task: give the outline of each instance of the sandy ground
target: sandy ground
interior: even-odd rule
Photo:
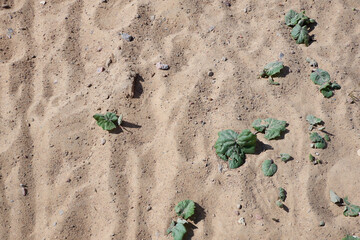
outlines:
[[[175,215],[173,208],[180,200],[191,199],[198,204],[195,223],[186,239],[240,240],[245,239],[340,239],[347,234],[360,234],[360,218],[348,218],[342,215],[343,208],[329,202],[329,189],[333,190],[342,197],[347,196],[352,203],[360,205],[360,157],[356,153],[360,146],[360,102],[350,103],[348,93],[360,95],[360,25],[360,3],[356,0],[309,1],[291,0],[248,1],[232,0],[168,0],[108,0],[107,4],[96,0],[48,0],[44,6],[37,0],[1,0],[0,79],[0,189],[1,239],[21,240],[66,239],[82,240],[133,239],[155,240],[172,239],[164,233]],[[267,141],[261,133],[257,138],[263,143],[255,155],[247,155],[246,164],[232,171],[216,155],[213,147],[219,131],[229,128],[239,132],[250,127],[253,120],[268,116],[289,122],[288,130],[283,139]],[[317,25],[311,32],[315,40],[309,47],[298,45],[290,38],[290,29],[284,23],[284,14],[291,9],[305,9],[308,16],[316,19]],[[331,99],[325,99],[308,77],[312,70],[305,57],[313,57],[342,87]],[[323,119],[332,139],[325,150],[310,149],[308,125],[304,119],[308,113]],[[271,86],[257,75],[264,65],[279,58],[281,52],[288,71],[278,80],[281,86]],[[124,114],[123,130],[110,134],[98,127],[91,115],[113,111]],[[271,178],[262,175],[261,162],[271,157],[278,165],[278,172]],[[275,205],[278,187],[286,188],[288,213]],[[313,165],[308,160],[308,154],[318,152],[323,164]],[[283,152],[289,152],[295,159],[285,164],[276,157]],[[157,70],[154,64],[160,61],[169,64],[171,68],[167,71]],[[119,35],[120,31],[130,34],[136,39],[127,43]],[[26,185],[27,195],[23,196],[20,184]],[[245,218],[246,226],[238,223],[240,216]],[[105,67],[103,72],[97,73],[98,67]],[[319,221],[325,221],[325,226],[319,227]],[[215,72],[212,77],[207,76],[209,71]]]

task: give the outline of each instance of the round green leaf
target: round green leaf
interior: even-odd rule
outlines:
[[[247,130],[244,130],[239,134],[237,139],[237,143],[241,148],[243,153],[247,154],[251,154],[255,153],[255,150],[257,138],[255,134],[253,134],[250,130],[246,129]]]
[[[269,76],[273,76],[279,73],[284,67],[283,62],[277,61],[275,62],[274,62],[267,64],[264,68],[262,75],[264,77]]]
[[[118,118],[116,114],[108,112],[104,115],[100,114],[96,114],[92,117],[97,121],[97,124],[105,130],[109,130],[108,131],[115,129],[117,127],[116,125]]]
[[[262,170],[265,176],[269,176],[270,177],[274,175],[276,173],[277,169],[277,165],[271,160],[265,160],[262,165]]]
[[[314,83],[321,86],[322,85],[329,82],[330,81],[330,77],[329,73],[321,69],[316,69],[315,71],[311,73],[310,78]]]

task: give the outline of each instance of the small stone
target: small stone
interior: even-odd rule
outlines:
[[[156,68],[162,70],[166,70],[170,69],[169,65],[168,64],[164,64],[160,62],[156,63]]]
[[[101,145],[103,145],[107,142],[106,141],[103,137],[101,140]]]
[[[98,68],[97,69],[97,73],[100,73],[104,71],[106,69],[104,67],[100,67]]]
[[[112,59],[109,57],[106,62],[105,65],[107,67],[109,67],[112,62]]]
[[[60,210],[59,213],[61,215],[63,215],[64,211],[62,210]]]
[[[149,205],[149,207],[148,205],[146,210],[149,211],[153,208]]]
[[[210,71],[208,73],[209,78],[210,77],[214,76],[214,72]]]
[[[40,1],[40,4],[45,5],[46,3],[46,1]]]
[[[322,226],[320,227],[325,226],[325,222],[324,221],[320,221],[319,226]]]
[[[125,40],[129,42],[133,41],[134,39],[132,36],[126,33],[121,33],[121,37]]]
[[[210,29],[209,27],[208,32],[212,32],[215,28],[215,26],[210,26]]]
[[[57,222],[55,222],[54,221],[53,226],[56,226],[57,224]]]
[[[357,153],[360,158],[360,149],[358,149]]]
[[[238,211],[234,211],[235,215],[239,216],[240,214],[240,212]]]
[[[241,217],[238,221],[238,223],[243,225],[246,226],[245,218]]]
[[[150,16],[150,20],[153,21],[155,20],[155,15],[151,15],[153,16]]]
[[[137,19],[141,18],[141,15],[140,14],[136,14],[135,18],[139,18]]]
[[[321,155],[317,152],[315,152],[315,155],[317,156]]]
[[[228,59],[226,57],[222,57],[222,61],[227,61]]]
[[[218,171],[221,173],[223,169],[223,168],[222,164],[219,164],[218,167]]]
[[[313,148],[316,146],[312,143],[311,145],[310,143],[310,147]]]
[[[102,0],[99,2],[103,3],[107,3],[109,1],[107,0]]]
[[[11,8],[10,5],[5,3],[6,4],[2,4],[2,8],[8,9]]]
[[[242,207],[241,203],[240,205],[239,203],[237,206],[238,209],[241,209]]]
[[[102,51],[102,47],[98,47],[97,49],[97,53],[98,52]]]

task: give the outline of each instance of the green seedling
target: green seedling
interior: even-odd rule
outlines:
[[[286,200],[287,194],[286,190],[280,187],[279,190],[279,194],[278,199],[284,202]]]
[[[284,208],[284,206],[285,206],[281,200],[277,200],[276,203],[276,205],[280,208]]]
[[[97,125],[98,125],[103,128],[103,130],[111,131],[112,130],[116,128],[121,125],[122,120],[122,116],[121,114],[119,118],[115,113],[109,112],[108,111],[105,115],[101,114],[96,114],[92,117],[97,121]],[[120,118],[120,122],[119,120]]]
[[[307,115],[306,119],[312,127],[313,126],[320,125],[324,123],[323,120],[312,115]]]
[[[256,131],[261,132],[265,132],[265,138],[269,140],[275,139],[281,136],[281,133],[285,131],[286,129],[287,122],[285,121],[277,120],[272,118],[269,118],[265,119],[256,119],[252,124],[252,126]]]
[[[187,231],[185,226],[188,222],[187,223],[187,219],[194,215],[195,209],[195,203],[191,200],[186,200],[179,202],[175,209],[176,214],[179,216],[176,221],[173,220],[170,225],[170,226],[167,230],[167,234],[171,233],[174,239],[175,240],[182,240]]]
[[[335,82],[332,83],[330,80],[330,76],[328,72],[321,69],[316,69],[315,71],[311,73],[310,78],[315,84],[320,86],[319,91],[323,94],[325,98],[329,98],[333,96],[334,94],[334,92],[332,91],[336,90],[341,89],[341,86]]]
[[[287,162],[291,159],[291,156],[289,154],[285,153],[280,153],[280,158],[282,161],[286,163]]]
[[[269,78],[269,81],[268,81],[270,85],[280,85],[279,83],[274,81],[273,78],[275,76],[279,74],[284,67],[283,62],[279,61],[275,61],[277,62],[272,62],[266,65],[260,74],[261,77],[264,78]]]
[[[272,161],[274,160],[265,160],[262,165],[262,170],[265,176],[271,177],[272,176],[277,172],[277,165]]]
[[[255,150],[257,138],[255,134],[251,133],[251,130],[246,129],[239,134],[232,130],[226,130],[218,132],[218,138],[214,146],[216,151],[216,154],[222,159],[229,162],[229,168],[233,169],[239,167],[245,163],[245,154],[251,154],[255,153]]]
[[[343,200],[345,204],[345,208],[343,213],[345,217],[346,216],[349,217],[354,217],[359,216],[360,210],[360,206],[355,205],[351,204],[348,200],[348,197],[345,197]]]
[[[314,142],[314,147],[318,149],[325,149],[327,145],[325,139],[321,137],[318,133],[314,132],[310,134],[310,139],[313,144]]]
[[[291,34],[292,38],[295,40],[297,44],[304,44],[308,46],[310,42],[309,29],[309,24],[314,23],[315,23],[315,20],[310,18],[305,15],[305,11],[298,13],[292,10],[290,10],[285,16],[285,22],[287,26],[293,27]]]

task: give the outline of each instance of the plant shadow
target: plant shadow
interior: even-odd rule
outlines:
[[[314,30],[317,25],[317,23],[315,22],[313,23],[311,23],[307,26],[309,26],[309,30],[308,30],[310,38],[309,45],[309,46],[314,42],[316,42],[316,40],[314,40],[315,35],[314,34],[310,35],[310,32]]]
[[[196,224],[202,220],[204,220],[206,216],[206,212],[205,212],[204,208],[202,208],[199,204],[195,203],[195,211],[194,215],[190,219]]]
[[[289,208],[284,204],[282,208],[285,212],[289,213]]]
[[[194,229],[197,229],[197,227],[193,224],[190,222],[188,222],[186,228],[187,231],[186,234],[185,234],[183,239],[186,240],[191,240],[191,239],[194,235]]]
[[[268,150],[273,150],[273,147],[270,145],[266,144],[259,140],[257,140],[257,142],[255,150],[255,154],[257,155]]]
[[[277,138],[274,140],[280,140],[284,139],[286,134],[290,132],[290,130],[286,129],[285,131],[281,132],[281,135]],[[288,126],[288,125],[289,124],[285,125]]]
[[[288,66],[284,66],[284,68],[280,71],[281,72],[274,77],[285,78],[290,72],[290,68]]]
[[[128,131],[126,132],[134,133],[126,128],[137,128],[135,129],[141,128],[141,125],[139,125],[125,121],[123,120],[121,124],[121,126],[116,126],[118,127],[108,132],[112,134],[119,134],[123,132],[124,131]]]
[[[144,80],[142,76],[138,74],[137,73],[134,79],[134,94],[133,98],[140,98],[141,94],[142,96],[143,90],[142,82],[144,82]]]

